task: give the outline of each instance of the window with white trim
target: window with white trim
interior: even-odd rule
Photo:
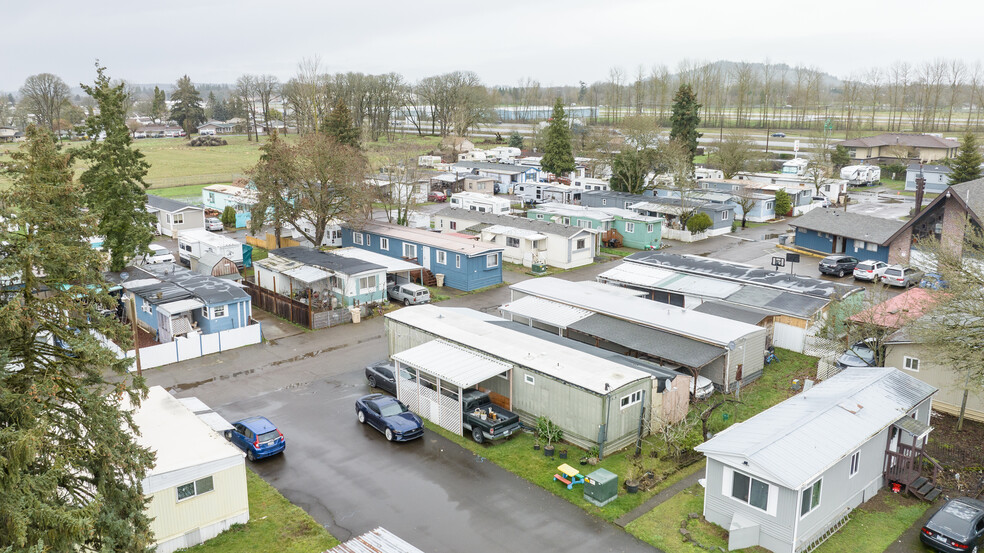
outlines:
[[[218,318],[225,317],[227,310],[225,305],[221,305],[210,308],[211,314],[209,318],[214,319]]]
[[[499,262],[499,257],[498,253],[494,253],[486,256],[486,264],[487,268],[493,268],[498,266]]]
[[[570,225],[570,217],[563,217],[562,219],[562,223],[566,225]]]
[[[769,484],[763,482],[734,470],[732,477],[731,496],[735,499],[748,504],[764,511],[768,511]]]
[[[867,250],[872,252],[877,251],[878,247],[878,244],[873,243],[869,242],[867,245]]]
[[[364,292],[375,288],[377,284],[377,275],[369,275],[371,276],[360,277],[359,282],[359,291]]]
[[[647,233],[651,233],[650,234],[654,232],[654,224],[651,224],[651,223],[647,225]]]
[[[583,219],[579,219],[577,222],[577,226],[581,228],[586,228],[590,229],[594,227],[592,227],[592,222],[589,220]]]
[[[189,498],[209,492],[214,491],[214,484],[212,475],[186,484],[177,486],[177,501],[182,501]]]
[[[364,245],[364,235],[360,232],[353,232],[353,240],[354,244],[359,245]]]
[[[417,246],[414,244],[403,243],[403,257],[412,259],[417,257]]]
[[[578,239],[576,242],[576,248],[574,249],[580,250],[585,249],[586,245],[586,239],[581,238],[583,239]]]
[[[803,491],[801,506],[801,516],[804,516],[816,508],[820,505],[820,501],[822,478]]]
[[[721,215],[721,220],[728,220],[730,215],[730,212],[728,211],[723,211]]]
[[[907,356],[903,356],[903,365],[905,369],[910,371],[917,372],[919,371],[919,366],[920,360],[917,358]]]
[[[150,303],[145,301],[141,303],[141,311],[150,314],[152,313],[152,308]]]
[[[607,206],[607,199],[605,199],[603,198],[601,202],[602,204],[602,206]]]
[[[184,223],[184,214],[182,213],[178,213],[173,215],[173,222],[175,225]]]
[[[642,390],[637,390],[629,395],[623,396],[620,400],[620,409],[624,409],[630,406],[642,401]]]
[[[450,221],[449,224],[449,228],[452,230],[456,230],[457,228],[457,222],[455,221]]]
[[[625,232],[628,233],[635,233],[635,228],[634,230],[635,224],[632,222],[626,222],[625,225]]]
[[[524,377],[524,382],[531,385],[535,385],[535,380],[534,376],[529,374],[525,374]]]
[[[436,260],[438,264],[442,264],[443,265],[447,263],[447,253],[444,251],[440,250],[436,250]]]
[[[853,477],[859,470],[860,451],[857,451],[852,455],[851,460],[850,468],[849,477]]]
[[[380,249],[388,251],[389,249],[389,239],[384,237],[380,237]]]
[[[513,237],[506,237],[506,245],[509,247],[516,247],[518,248],[520,246],[520,242],[519,238]]]
[[[456,254],[455,257],[455,267],[460,269],[461,265],[461,256],[460,254]]]
[[[858,240],[857,239],[854,243],[855,251],[865,249],[866,245],[866,242]]]
[[[765,203],[765,209],[766,211],[770,211],[774,210],[775,204],[775,202],[770,200]]]

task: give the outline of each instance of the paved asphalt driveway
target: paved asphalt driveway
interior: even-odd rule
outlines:
[[[407,443],[390,443],[375,429],[358,423],[354,409],[355,399],[369,391],[360,368],[298,387],[284,389],[220,406],[216,410],[231,421],[252,414],[263,414],[275,422],[288,438],[286,455],[253,463],[250,467],[342,541],[381,525],[427,553],[462,551],[651,551],[655,549],[621,530],[536,487],[428,430],[422,439]],[[351,360],[325,354],[322,362],[351,364]]]

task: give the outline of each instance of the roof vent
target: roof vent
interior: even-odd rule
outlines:
[[[863,405],[845,400],[839,403],[838,406],[851,413],[856,414],[863,409]]]

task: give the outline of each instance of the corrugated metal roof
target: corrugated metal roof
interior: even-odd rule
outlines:
[[[170,314],[180,313],[193,310],[204,306],[204,303],[196,299],[184,299],[159,305],[158,309],[163,310]]]
[[[894,368],[859,368],[845,370],[814,387],[722,432],[694,449],[743,471],[791,489],[801,489],[836,462],[852,453],[878,433],[892,424],[935,392],[935,388]]]
[[[437,248],[459,253],[469,256],[484,255],[491,252],[501,252],[503,248],[485,243],[453,237],[440,233],[428,230],[411,228],[382,222],[367,222],[358,227],[345,227],[357,232],[363,231],[370,232],[386,237],[390,237],[414,243],[432,246]]]
[[[571,324],[568,328],[674,363],[687,367],[701,367],[726,354],[725,348],[696,341],[692,339],[599,314],[595,314]]]
[[[496,375],[501,374],[511,369],[511,365],[454,345],[443,340],[434,340],[393,355],[393,359],[439,377],[442,381],[446,381],[463,388],[472,387]]]
[[[725,298],[742,288],[740,284],[698,276],[677,273],[675,277],[668,279],[659,285],[661,289],[677,292],[683,294],[717,298]]]
[[[637,297],[628,297],[616,292],[610,292],[598,287],[551,277],[542,277],[513,284],[510,289],[528,295],[532,295],[625,320],[638,324],[714,344],[724,345],[764,330],[759,327]]]
[[[380,526],[379,527],[371,531],[349,540],[323,553],[423,553],[423,552]]]
[[[593,315],[590,311],[532,296],[527,296],[500,306],[501,311],[537,320],[562,328],[566,328],[575,322]]]
[[[283,271],[282,274],[308,284],[329,278],[329,273],[316,267],[307,265],[304,265]]]
[[[659,283],[664,281],[679,273],[665,269],[640,264],[628,263],[624,263],[600,274],[596,277],[601,280],[610,280],[627,284],[633,284],[653,288],[657,287]]]
[[[547,238],[545,235],[533,230],[517,228],[504,225],[491,225],[482,229],[482,232],[487,232],[498,235],[503,235],[511,237],[522,238],[530,240],[539,240]]]
[[[600,395],[614,391],[643,379],[650,378],[648,374],[608,360],[586,354],[580,351],[515,331],[463,313],[459,310],[443,308],[432,305],[419,305],[401,309],[387,314],[385,318],[417,328],[453,343],[485,353],[493,357],[521,366]]]
[[[704,301],[693,310],[705,313],[730,319],[737,320],[750,324],[757,324],[772,314],[768,312],[747,307],[742,307],[730,304],[713,301]]]

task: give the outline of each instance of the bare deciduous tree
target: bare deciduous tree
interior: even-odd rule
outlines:
[[[56,121],[60,119],[62,110],[68,103],[70,90],[67,84],[59,77],[50,73],[42,73],[28,77],[19,91],[26,109],[33,113],[38,125],[54,130]]]

